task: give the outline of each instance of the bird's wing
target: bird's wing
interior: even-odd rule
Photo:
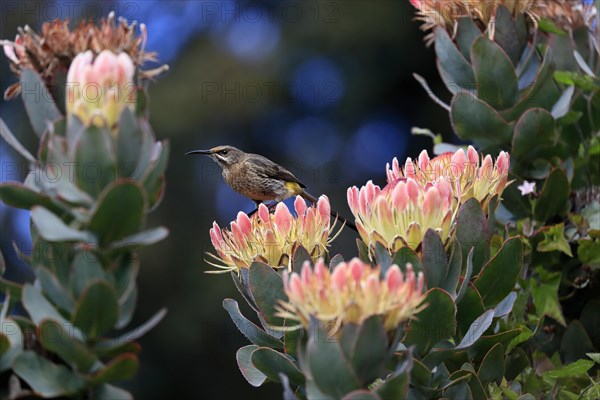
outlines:
[[[258,167],[257,170],[260,171],[259,173],[269,178],[279,179],[288,182],[294,182],[298,184],[302,188],[306,188],[306,186],[288,170],[272,161],[262,156],[258,155],[252,155],[254,156],[249,158],[245,161],[255,165]]]

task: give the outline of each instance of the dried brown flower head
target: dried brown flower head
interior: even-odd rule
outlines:
[[[116,20],[112,11],[108,17],[101,20],[99,26],[90,21],[83,21],[72,30],[68,29],[69,20],[56,20],[44,23],[39,34],[28,26],[18,28],[18,33],[14,42],[8,41],[0,41],[4,46],[4,52],[10,60],[11,70],[19,77],[23,68],[29,68],[39,73],[48,86],[52,85],[58,72],[67,72],[72,61],[78,54],[90,50],[97,55],[104,50],[109,50],[117,54],[126,52],[135,64],[139,79],[147,79],[152,78],[167,69],[167,64],[154,69],[144,70],[140,69],[146,61],[157,62],[155,53],[145,51],[147,32],[144,24],[140,25],[141,34],[136,36],[136,22],[130,24],[123,18]],[[20,83],[14,83],[5,92],[5,99],[13,98],[20,93]]]
[[[597,8],[593,3],[589,4],[584,4],[578,0],[550,0],[546,1],[540,1],[536,6],[536,13],[542,18],[546,18],[552,20],[560,27],[566,30],[580,28],[585,26],[590,27],[593,25],[593,21],[597,13]],[[597,31],[598,26],[594,27]]]

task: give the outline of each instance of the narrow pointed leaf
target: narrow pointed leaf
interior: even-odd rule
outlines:
[[[45,83],[38,73],[28,68],[24,68],[21,72],[21,95],[34,132],[40,137],[46,130],[49,124],[63,116],[60,112],[47,88]]]
[[[494,314],[494,310],[488,310],[473,322],[471,326],[466,333],[463,338],[461,342],[455,348],[456,350],[468,348],[476,342],[490,326],[493,320]]]
[[[251,354],[260,347],[254,345],[250,345],[240,348],[236,353],[236,360],[239,368],[242,374],[249,384],[255,387],[261,386],[266,380],[267,376],[264,374],[254,366],[251,360]]]
[[[1,117],[0,119],[0,136],[16,151],[24,158],[31,163],[35,163],[36,159],[31,154],[18,140],[13,134],[5,123]]]
[[[270,379],[276,382],[280,382],[279,375],[281,373],[285,374],[293,385],[298,386],[303,386],[305,383],[305,377],[295,364],[291,360],[289,357],[270,348],[261,347],[254,350],[251,354],[251,360],[253,365]]]
[[[266,332],[261,329],[252,322],[243,316],[236,301],[232,299],[225,299],[223,302],[223,307],[229,314],[233,322],[243,335],[254,344],[259,346],[282,350],[283,348],[283,343],[279,340],[271,336]]]

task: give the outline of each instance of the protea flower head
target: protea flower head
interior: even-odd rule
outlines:
[[[384,330],[391,331],[422,308],[424,279],[422,273],[415,274],[411,264],[406,264],[406,274],[396,265],[392,265],[381,279],[381,270],[379,266],[374,268],[354,257],[350,262],[338,263],[331,273],[321,258],[312,269],[307,261],[303,266],[300,274],[284,272],[284,289],[288,297],[289,302],[281,302],[278,313],[281,317],[296,320],[307,328],[312,317],[316,318],[329,333],[335,334],[342,324],[360,324],[369,317],[376,315],[383,316]]]
[[[450,185],[444,180],[426,187],[420,185],[413,177],[405,180],[397,180],[387,185],[383,190],[370,181],[359,190],[356,186],[349,188],[347,193],[349,206],[356,219],[356,225],[363,241],[369,246],[379,242],[391,251],[395,252],[402,247],[407,245],[414,249],[418,247],[428,229],[432,229],[439,233],[443,240],[447,238],[450,230],[452,219],[452,197]]]
[[[473,197],[480,201],[485,209],[491,197],[496,194],[500,195],[506,184],[509,165],[509,155],[502,151],[494,164],[491,156],[487,155],[480,162],[480,157],[472,146],[466,153],[461,149],[454,153],[447,153],[431,159],[426,151],[421,152],[417,162],[408,157],[402,169],[396,158],[386,166],[388,183],[383,189],[370,181],[360,189],[356,187],[349,188],[347,193],[349,206],[356,219],[356,224],[362,239],[369,246],[379,242],[393,253],[406,244],[414,249],[418,248],[427,230],[432,229],[438,233],[444,243],[448,238],[458,207],[469,198]]]
[[[134,81],[135,68],[131,59],[126,53],[122,52],[118,55],[109,50],[102,51],[94,60],[93,51],[89,50],[76,56],[71,65],[67,77],[66,109],[69,116],[76,116],[86,125],[92,125],[113,127],[118,121],[122,110],[126,107],[135,108],[137,90]]]
[[[215,221],[210,231],[211,241],[218,255],[212,255],[219,263],[208,263],[222,270],[213,272],[225,272],[247,268],[255,261],[263,262],[273,267],[288,266],[294,251],[299,246],[303,246],[315,261],[327,253],[327,247],[339,233],[330,238],[330,234],[333,227],[330,220],[330,206],[328,198],[322,195],[315,206],[307,207],[305,200],[298,195],[294,202],[294,207],[298,217],[294,218],[285,204],[281,202],[277,205],[274,213],[270,214],[268,209],[264,204],[260,205],[256,214],[251,218],[243,212],[239,212],[236,221],[231,222],[230,229],[221,229]]]
[[[495,195],[501,195],[506,185],[510,161],[508,153],[501,151],[495,163],[493,161],[491,155],[481,157],[473,147],[469,146],[466,153],[462,148],[453,153],[449,152],[430,159],[426,150],[422,151],[416,163],[408,158],[401,169],[398,159],[394,158],[391,165],[387,164],[386,168],[388,184],[400,179],[413,178],[423,187],[445,180],[450,184],[453,194],[454,206],[459,205],[469,198],[474,197],[480,202],[485,209],[491,197]]]
[[[575,29],[585,26],[593,29],[597,33],[599,28],[598,24],[594,24],[594,20],[597,15],[597,2],[591,1],[586,2],[579,0],[550,0],[546,1],[538,1],[536,12],[541,18],[546,18],[552,20],[560,27],[566,30]]]
[[[140,34],[136,34],[137,26],[135,22],[130,24],[122,17],[117,21],[112,11],[107,19],[102,19],[98,26],[92,22],[83,21],[71,31],[68,26],[69,20],[57,20],[50,22],[46,22],[42,25],[41,33],[37,33],[28,26],[18,28],[18,33],[14,41],[0,41],[4,48],[5,55],[11,61],[10,65],[13,72],[19,77],[24,67],[38,72],[50,88],[54,83],[56,74],[61,71],[67,72],[71,63],[76,56],[89,50],[98,55],[105,50],[109,50],[117,54],[124,52],[130,57],[139,73],[138,77],[144,79],[154,77],[169,68],[165,65],[149,70],[143,70],[142,65],[146,62],[156,62],[155,53],[145,51],[145,46],[147,35],[145,24],[139,24]],[[15,83],[8,88],[5,93],[6,100],[12,98],[20,92],[20,83]]]
[[[478,21],[482,26],[483,30],[487,29],[489,36],[493,39],[495,32],[494,23],[499,6],[504,6],[515,16],[524,13],[537,20],[535,12],[536,4],[542,0],[410,0],[410,2],[418,11],[417,19],[423,22],[421,29],[424,31],[432,31],[436,26],[440,26],[453,33],[455,26],[460,18],[466,17]],[[428,45],[433,44],[434,37],[432,32],[425,38]]]

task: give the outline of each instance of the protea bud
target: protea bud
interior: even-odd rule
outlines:
[[[288,208],[284,203],[277,204],[275,211],[272,215],[264,204],[260,205],[256,214],[251,218],[243,212],[239,212],[236,221],[231,222],[229,230],[220,228],[215,221],[210,231],[211,241],[218,255],[214,257],[224,265],[209,263],[225,271],[236,270],[247,268],[255,261],[263,262],[274,267],[287,266],[295,249],[299,246],[303,246],[315,261],[327,253],[327,248],[337,235],[331,238],[330,206],[328,198],[324,196],[320,197],[315,207],[307,207],[304,200],[299,196],[295,199],[294,206],[297,216],[293,217]]]
[[[374,268],[354,257],[350,262],[339,263],[331,273],[321,258],[312,269],[308,261],[302,266],[301,274],[284,272],[284,289],[290,301],[279,304],[279,316],[299,321],[304,327],[308,327],[311,317],[318,319],[329,333],[335,334],[343,323],[360,324],[371,316],[379,315],[383,317],[384,329],[389,332],[418,312],[424,297],[422,293],[424,280],[422,273],[415,274],[411,264],[407,264],[405,275],[397,265],[392,265],[381,279],[381,270],[379,266]]]
[[[87,126],[92,125],[114,127],[117,122],[123,109],[128,106],[132,111],[135,107],[137,89],[134,82],[135,67],[130,57],[124,52],[117,55],[108,49],[103,51],[94,59],[93,51],[89,50],[76,56],[71,64],[67,77],[66,109],[69,116],[76,116]]]
[[[425,187],[443,180],[449,183],[452,191],[454,206],[462,204],[469,198],[474,197],[485,207],[493,195],[501,195],[506,185],[510,161],[508,153],[501,151],[495,164],[490,155],[484,156],[482,161],[477,151],[470,145],[467,151],[460,149],[454,153],[448,152],[430,160],[427,151],[423,150],[416,165],[408,158],[402,170],[396,157],[390,165],[386,165],[388,184],[400,179],[412,178],[416,180],[420,186]]]

